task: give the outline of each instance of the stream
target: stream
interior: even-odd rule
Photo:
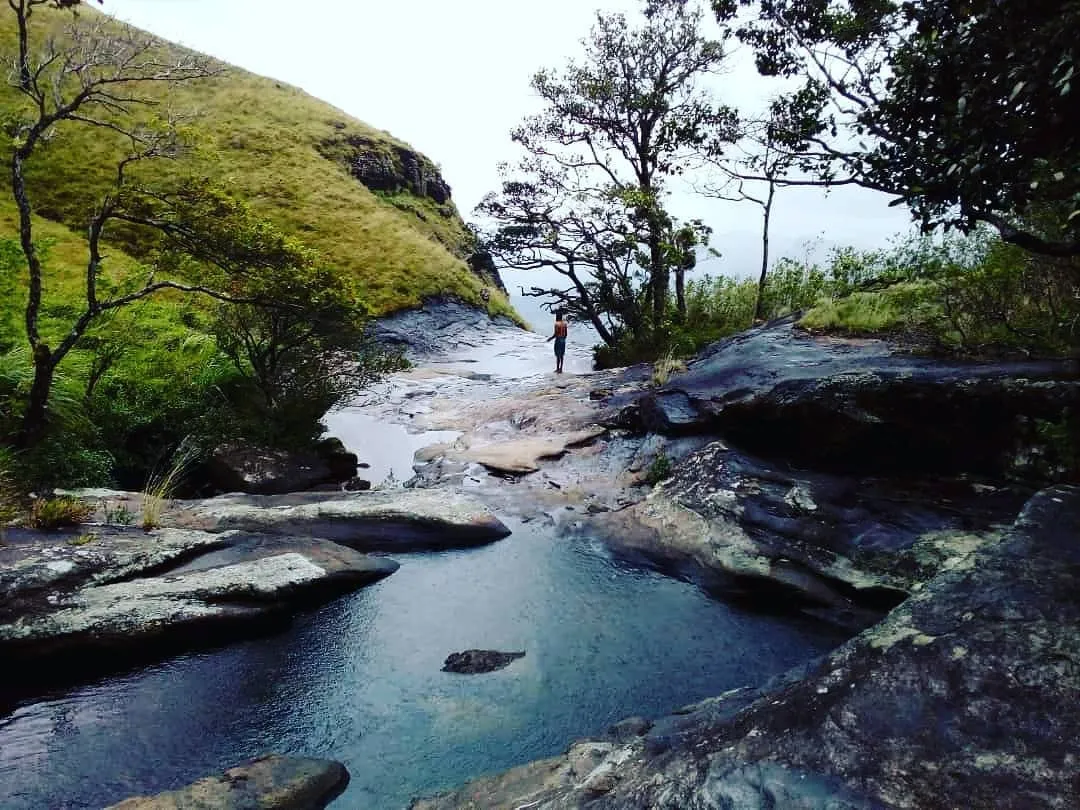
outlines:
[[[265,752],[325,757],[344,761],[353,779],[333,810],[405,808],[412,797],[452,787],[470,778],[563,751],[576,738],[597,733],[628,716],[655,716],[735,687],[757,684],[832,648],[843,638],[820,626],[745,612],[707,597],[696,586],[617,562],[598,544],[554,521],[501,515],[514,534],[482,549],[395,555],[401,570],[383,581],[302,616],[280,634],[179,657],[36,699],[0,719],[0,808],[98,808],[126,797],[172,789]],[[369,431],[379,432],[387,446],[371,476],[408,477],[399,456],[436,437],[407,436],[399,426],[383,431],[358,407],[337,412],[331,420],[332,430],[353,446]],[[470,357],[445,360],[447,368],[467,367],[477,374],[543,373],[551,347],[530,338],[518,354],[474,352]],[[474,648],[526,651],[525,657],[492,674],[464,676],[439,671],[448,653]]]

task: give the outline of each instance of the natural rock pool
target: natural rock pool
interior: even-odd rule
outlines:
[[[266,751],[341,759],[352,774],[351,785],[333,808],[403,808],[413,796],[453,786],[468,778],[564,750],[571,741],[631,715],[654,716],[733,687],[759,683],[830,648],[840,639],[821,628],[742,612],[705,597],[696,587],[652,573],[620,566],[588,539],[562,536],[541,521],[511,522],[513,536],[485,548],[429,554],[397,555],[402,568],[388,579],[299,619],[283,634],[178,658],[23,705],[0,722],[0,808],[96,808],[129,796],[173,788]],[[527,651],[526,657],[495,673],[467,676],[439,671],[447,654],[475,647]]]

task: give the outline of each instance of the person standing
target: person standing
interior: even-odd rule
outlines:
[[[554,340],[554,350],[556,361],[555,373],[563,373],[563,366],[568,330],[568,323],[564,320],[565,312],[562,308],[555,311],[555,321],[553,334],[547,340],[549,341]]]

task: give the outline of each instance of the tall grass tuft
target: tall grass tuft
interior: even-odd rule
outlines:
[[[673,352],[669,352],[654,363],[651,381],[654,386],[658,387],[666,384],[672,374],[686,371],[686,365],[684,361],[676,356]]]
[[[194,444],[184,442],[173,455],[171,462],[166,468],[154,471],[149,478],[142,494],[142,528],[147,531],[160,527],[161,516],[167,504],[193,464],[198,459],[199,451]]]

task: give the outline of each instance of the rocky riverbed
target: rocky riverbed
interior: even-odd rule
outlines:
[[[1077,805],[1075,723],[1062,708],[1078,698],[1074,548],[1080,495],[1068,486],[1043,490],[1063,469],[1045,430],[1077,396],[1077,370],[1072,363],[959,364],[913,356],[885,342],[811,336],[784,320],[718,344],[661,387],[652,386],[648,368],[586,373],[589,358],[579,349],[557,377],[542,338],[450,308],[433,307],[384,325],[384,332],[413,347],[416,367],[372,388],[352,409],[365,420],[408,432],[412,465],[377,492],[224,497],[173,504],[147,545],[136,531],[94,528],[63,538],[21,537],[1,551],[6,612],[0,613],[0,647],[26,661],[53,659],[64,650],[144,648],[163,654],[192,642],[191,628],[219,627],[232,638],[393,573],[397,564],[383,555],[487,544],[507,535],[507,523],[602,546],[615,559],[694,582],[715,598],[765,614],[841,628],[853,639],[818,662],[764,685],[755,681],[666,717],[627,720],[604,735],[571,744],[565,754],[475,782],[417,807],[1069,807]],[[81,496],[137,512],[138,495],[88,491]],[[363,459],[362,432],[344,442]]]

